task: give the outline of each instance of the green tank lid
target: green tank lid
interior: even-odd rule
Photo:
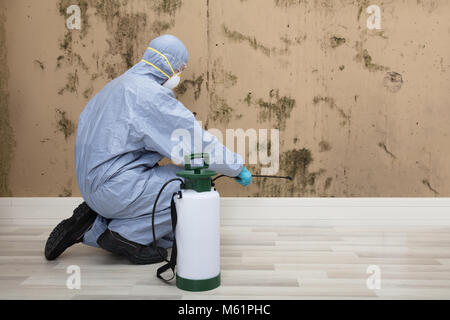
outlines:
[[[178,172],[177,176],[184,178],[185,184],[185,189],[189,189],[194,190],[198,192],[210,192],[212,187],[212,177],[218,174],[216,171],[208,170],[210,161],[209,154],[203,153],[201,154],[195,154],[189,155],[185,157],[185,170]],[[195,159],[203,159],[203,166],[195,167],[191,165],[191,161]]]

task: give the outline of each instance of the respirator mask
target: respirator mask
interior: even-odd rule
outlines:
[[[172,90],[176,88],[179,84],[181,80],[181,72],[177,73],[169,79],[163,84],[164,87]]]

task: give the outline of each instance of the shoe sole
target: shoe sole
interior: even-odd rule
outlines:
[[[45,256],[47,260],[54,260],[59,256],[69,247],[80,241],[80,239],[94,222],[97,216],[95,212],[90,209],[86,203],[83,203],[75,209],[72,217],[59,223],[51,233],[47,241],[45,248]],[[66,225],[70,223],[70,227]]]
[[[115,254],[126,257],[130,262],[136,265],[147,265],[159,263],[166,261],[158,255],[153,258],[143,259],[136,256],[132,254],[124,248],[115,246],[111,246],[107,241],[103,241],[103,237],[107,237],[105,232],[97,241],[97,242],[101,248]],[[110,230],[110,236],[113,237],[119,241],[123,240],[118,239],[112,235]],[[167,258],[167,251],[164,251],[165,258]]]

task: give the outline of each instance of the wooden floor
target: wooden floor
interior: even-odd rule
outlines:
[[[0,202],[0,299],[318,299],[450,299],[450,200],[444,199],[222,199],[222,286],[215,290],[203,293],[188,293],[158,280],[155,275],[156,266],[136,266],[99,249],[78,245],[69,249],[57,261],[49,262],[43,258],[43,248],[49,233],[59,220],[69,215],[80,199],[20,199],[2,198]],[[81,290],[66,288],[67,266],[78,265],[81,271]],[[373,290],[367,288],[367,267],[376,265],[381,270],[381,288]]]

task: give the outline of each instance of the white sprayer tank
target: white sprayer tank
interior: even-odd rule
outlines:
[[[177,243],[177,286],[182,289],[192,291],[204,291],[213,289],[220,285],[220,198],[218,192],[213,189],[209,192],[198,192],[194,190],[182,190],[182,198],[176,199],[177,219],[176,235]]]
[[[212,186],[211,178],[218,173],[208,170],[209,154],[194,154],[185,158],[185,166],[186,170],[178,172],[177,175],[184,178],[184,186],[180,197],[175,198],[177,217],[177,223],[175,233],[177,248],[176,284],[178,288],[190,291],[204,291],[211,290],[220,286],[220,195]],[[188,160],[203,159],[205,164],[201,167],[193,168]]]

